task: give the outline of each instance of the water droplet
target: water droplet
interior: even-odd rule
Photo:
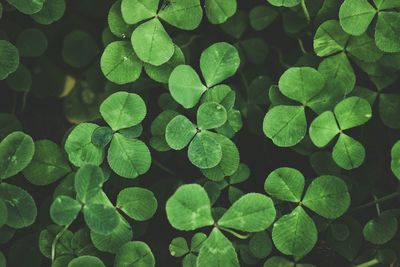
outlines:
[[[128,60],[128,57],[124,56],[123,59],[124,61]]]

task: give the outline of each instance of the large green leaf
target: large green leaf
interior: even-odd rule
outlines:
[[[118,226],[119,222],[119,215],[113,206],[102,204],[91,204],[84,205],[83,212],[85,221],[90,230],[96,233],[106,235],[111,234],[114,229]]]
[[[61,225],[68,225],[73,222],[76,218],[81,209],[81,204],[77,201],[67,196],[57,196],[59,197],[55,198],[50,208],[50,215],[52,219],[56,224]]]
[[[152,252],[150,248],[146,243],[139,241],[132,241],[127,243],[121,247],[116,255],[114,263],[114,267],[155,267],[155,259]]]
[[[77,199],[84,203],[90,202],[102,189],[102,185],[105,181],[104,174],[101,168],[95,165],[84,165],[83,167],[79,168],[75,175],[74,184],[74,188],[76,192]]]
[[[207,86],[209,88],[213,86],[234,75],[239,67],[240,63],[239,55],[235,47],[229,44],[224,42],[220,42],[212,45],[203,51],[200,58],[200,67]]]
[[[370,104],[364,99],[360,97],[354,97],[349,97],[345,99],[336,105],[334,110],[335,116],[337,120],[341,130],[344,130],[365,124],[369,120],[370,120],[372,116],[372,112]]]
[[[326,176],[321,176],[312,181],[308,188],[302,201],[303,205],[309,208],[318,214],[326,218],[331,219],[335,219],[341,216],[346,212],[350,205],[350,195],[348,191],[346,183],[341,179],[337,177],[333,176],[325,175]]]
[[[207,102],[199,106],[197,113],[197,123],[199,128],[203,130],[205,130],[217,128],[223,125],[227,120],[227,112],[223,105],[219,104],[215,102]]]
[[[110,166],[113,171],[117,174],[125,178],[135,178],[147,172],[151,165],[151,157],[150,152],[148,148],[145,143],[137,139],[131,139],[127,138],[119,133],[115,133],[108,151],[107,159]]]
[[[365,149],[361,143],[351,137],[347,135],[342,133],[340,135],[338,140],[334,147],[333,146],[332,156],[334,160],[340,167],[344,169],[349,170],[359,167],[363,163],[365,156]]]
[[[259,232],[264,230],[268,228],[273,222],[276,216],[276,212],[273,201],[268,197],[264,195],[257,193],[249,193],[244,195],[235,202],[233,204],[224,214],[217,222],[220,226],[234,229],[247,232]]]
[[[197,132],[195,125],[188,119],[182,115],[178,115],[173,118],[167,125],[165,133],[166,141],[171,148],[175,150],[180,150],[186,147],[196,134]]]
[[[45,0],[7,0],[7,2],[17,9],[19,11],[25,14],[30,15],[39,12],[42,8],[44,4]]]
[[[296,169],[287,167],[282,167],[275,170],[269,174],[265,181],[264,190],[271,196],[280,200],[294,202],[300,202],[303,193],[305,182],[304,176],[301,172]]]
[[[304,210],[299,206],[290,213],[290,214],[282,216],[278,221],[274,223],[272,233],[272,237],[274,244],[279,251],[286,255],[292,255],[297,257],[301,257],[309,253],[317,242],[317,229],[314,222]]]
[[[205,11],[209,21],[213,24],[220,24],[226,21],[227,19],[235,14],[237,6],[236,0],[206,0],[205,5]]]
[[[340,23],[344,31],[352,35],[360,35],[364,33],[367,29],[375,15],[376,11],[372,5],[366,0],[345,0],[340,8],[339,15]]]
[[[139,95],[131,93],[123,92],[118,92],[113,94],[103,101],[100,107],[100,112],[105,121],[109,124],[114,131],[133,126],[139,124],[145,117],[147,112],[145,103]]]
[[[154,195],[151,191],[143,188],[135,187],[128,187],[119,192],[117,199],[116,207],[121,210],[125,213],[131,218],[138,221],[144,221],[150,219],[155,213],[158,205],[157,200]]]
[[[288,147],[293,146],[297,144],[303,139],[306,134],[307,128],[307,124],[304,107],[300,106],[286,106],[282,105],[274,107],[268,111],[264,118],[263,125],[263,130],[265,135],[272,140],[274,144],[283,147]]]
[[[34,155],[35,146],[33,141],[31,137],[22,132],[17,131],[10,134],[1,141],[0,146],[0,179],[4,179],[15,175],[24,169],[31,161]]]
[[[121,5],[121,12],[124,19],[126,23],[131,24],[135,24],[141,21],[154,17],[157,13],[158,6],[159,4],[159,0],[122,0]]]
[[[192,30],[198,27],[202,19],[203,11],[199,0],[174,0],[176,1],[171,1],[164,5],[159,12],[159,17],[163,20],[176,27],[185,30]]]
[[[197,260],[197,267],[216,267],[220,266],[229,267],[240,267],[239,263],[235,249],[232,244],[221,232],[218,228],[214,228],[202,246]]]
[[[375,30],[375,41],[378,48],[385,52],[392,53],[396,52],[400,52],[400,14],[397,12],[378,12],[378,18]]]
[[[28,192],[21,188],[16,186],[5,183],[0,183],[0,195],[2,199],[3,199],[7,206],[7,211],[8,215],[6,224],[11,227],[16,229],[23,228],[29,226],[34,223],[37,215],[37,210],[36,205],[33,198]]]
[[[35,151],[32,160],[28,166],[22,171],[26,179],[33,184],[38,185],[46,185],[54,182],[71,171],[71,170],[61,150],[56,144],[49,140],[43,140],[35,142]]]
[[[179,187],[173,195],[167,200],[166,207],[167,217],[171,225],[178,230],[188,231],[203,227],[212,225],[214,221],[211,215],[211,207],[210,200],[205,190],[200,185],[194,184],[187,184]]]
[[[103,73],[106,78],[111,81],[117,84],[124,84],[132,82],[138,79],[141,73],[142,65],[139,60],[132,48],[132,45],[127,41],[116,41],[107,45],[101,57],[100,65]]]
[[[327,145],[340,131],[335,118],[334,114],[330,111],[325,111],[315,118],[313,122],[311,123],[309,132],[312,142],[318,147],[323,147]]]
[[[328,20],[321,24],[315,33],[314,40],[313,44],[315,53],[320,57],[327,56],[343,51],[345,48],[349,39],[349,35],[345,32],[344,32],[337,20]]]
[[[176,101],[184,107],[188,109],[194,107],[198,102],[203,94],[207,89],[202,83],[197,73],[191,66],[187,65],[178,65],[172,72],[169,78],[168,84],[171,94],[175,101]]]
[[[174,45],[171,39],[161,23],[157,18],[153,18],[137,27],[132,34],[131,38],[131,42],[134,50],[138,57],[143,61],[150,64],[157,66],[161,65],[165,63],[173,56],[174,52]]]
[[[196,166],[202,169],[207,169],[212,168],[216,166],[221,162],[222,158],[222,148],[220,144],[206,131],[202,131],[195,136],[193,140],[189,145],[188,152],[188,157],[191,162]]]

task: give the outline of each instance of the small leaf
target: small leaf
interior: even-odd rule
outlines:
[[[220,24],[226,21],[227,19],[235,14],[237,6],[236,0],[206,0],[205,5],[205,11],[209,21],[213,24]]]
[[[114,207],[101,204],[88,204],[83,207],[83,212],[85,221],[90,230],[96,233],[107,235],[111,233],[118,226],[119,222],[119,215]]]
[[[173,118],[168,124],[165,133],[166,141],[171,148],[175,150],[180,150],[186,147],[196,134],[197,133],[195,125],[188,119],[185,116],[179,115]]]
[[[349,170],[359,167],[363,163],[365,156],[365,150],[362,144],[348,135],[342,133],[339,136],[339,138],[335,146],[333,147],[332,156],[337,165],[344,169]]]
[[[135,24],[142,21],[153,17],[156,15],[159,2],[159,0],[122,0],[121,7],[122,16],[126,23],[131,24]]]
[[[45,1],[46,0],[7,0],[7,2],[17,9],[19,11],[23,13],[28,15],[33,14],[39,12],[42,8]]]
[[[296,169],[286,167],[282,167],[275,170],[269,174],[265,181],[264,190],[270,195],[275,198],[285,201],[296,202],[300,202],[303,193],[305,181],[303,174]]]
[[[400,180],[400,141],[397,141],[393,146],[391,150],[391,169],[395,176]]]
[[[357,36],[363,34],[367,29],[375,15],[376,11],[372,5],[366,0],[345,0],[340,8],[339,15],[340,23],[344,31],[352,35],[356,35]]]
[[[223,125],[227,120],[227,113],[225,107],[215,102],[207,102],[199,106],[197,113],[197,123],[199,128],[203,130],[214,129],[219,127]]]
[[[393,216],[383,213],[377,218],[368,221],[364,227],[363,232],[365,239],[370,243],[378,245],[382,245],[388,242],[393,239],[397,232],[398,226],[397,218]]]
[[[131,42],[134,50],[138,57],[143,61],[152,65],[159,66],[165,63],[173,56],[174,52],[174,45],[171,39],[161,23],[156,17],[150,20],[139,25],[133,32],[131,38]]]
[[[153,254],[150,248],[146,243],[139,241],[132,241],[125,244],[121,247],[116,255],[114,263],[114,267],[125,267],[129,266],[134,267],[155,267],[155,259]]]
[[[312,181],[308,188],[302,201],[303,205],[309,208],[318,214],[328,219],[335,219],[341,216],[346,212],[350,205],[350,195],[348,191],[347,186],[344,181],[337,177],[328,175],[324,175],[319,177]]]
[[[344,130],[359,126],[364,124],[371,119],[372,115],[372,111],[368,101],[362,98],[353,96],[354,97],[349,97],[337,104],[334,110],[335,116],[341,129]]]
[[[131,44],[127,41],[116,41],[107,45],[101,57],[100,65],[103,73],[106,78],[112,82],[119,84],[124,84],[129,83],[135,81],[139,78],[142,69],[142,65],[139,60],[132,48]]]
[[[168,81],[169,87],[170,92],[175,101],[182,105],[184,108],[188,109],[193,107],[196,105],[207,88],[203,85],[197,73],[191,66],[187,65],[178,65],[172,72],[170,76]]]
[[[34,143],[31,137],[22,132],[17,131],[10,134],[1,141],[0,146],[0,179],[4,179],[15,175],[24,169],[31,161],[34,155]]]
[[[307,124],[304,107],[300,106],[284,106],[282,105],[274,107],[268,111],[264,118],[263,125],[263,130],[265,135],[272,140],[275,145],[283,147],[288,147],[293,146],[297,144],[303,139],[306,134],[307,128]]]
[[[278,221],[274,223],[272,233],[272,237],[274,244],[279,251],[286,255],[292,255],[298,257],[302,257],[310,252],[315,245],[317,241],[317,229],[313,221],[303,209],[303,208],[299,206],[290,213],[290,214],[282,216]]]
[[[300,5],[300,0],[267,0],[270,4],[275,6],[282,7],[293,7],[298,5],[299,3]]]
[[[200,185],[194,184],[187,184],[179,187],[177,190],[168,200],[166,204],[166,210],[168,219],[171,225],[176,229],[185,231],[194,230],[206,226],[213,225],[214,221],[211,215],[211,207],[209,198],[206,191]]]
[[[313,122],[311,123],[309,132],[312,142],[318,147],[323,147],[327,145],[340,131],[335,118],[334,114],[330,111],[325,111],[315,118]]]
[[[98,258],[94,256],[85,255],[76,258],[69,262],[68,267],[105,267],[104,263]]]
[[[78,214],[81,209],[81,204],[77,201],[67,196],[60,196],[55,199],[54,200],[50,208],[50,215],[52,219],[56,224],[61,225],[68,225],[73,222],[76,218]]]
[[[10,74],[16,71],[18,67],[19,63],[19,53],[16,47],[14,46],[9,42],[5,40],[0,40],[0,56],[2,59],[0,65],[0,80],[4,80]]]
[[[180,0],[176,1],[170,1],[168,5],[164,6],[159,13],[159,17],[163,20],[176,27],[183,30],[192,30],[198,27],[202,19],[203,11],[199,0]]]
[[[100,112],[105,121],[111,126],[111,128],[115,131],[125,128],[131,127],[140,123],[145,117],[147,112],[145,103],[139,95],[131,93],[123,92],[118,92],[113,94],[103,101],[100,107]]]
[[[334,54],[338,52],[344,51],[345,48],[349,39],[349,35],[345,32],[344,32],[337,20],[328,20],[321,24],[317,30],[314,37],[314,42],[313,44],[315,53],[321,57],[328,56]]]
[[[224,214],[218,221],[218,225],[225,227],[234,229],[246,232],[257,232],[262,231],[266,229],[272,224],[275,219],[276,215],[276,211],[272,200],[268,197],[264,195],[257,193],[249,193],[244,195],[235,202]]]
[[[117,197],[117,202],[116,207],[124,212],[131,218],[137,221],[144,221],[150,219],[155,214],[157,207],[157,201],[153,193],[149,190],[143,188],[135,187],[130,187],[124,189],[120,191]]]
[[[200,67],[208,88],[209,88],[217,84],[234,75],[239,67],[240,63],[239,55],[235,47],[229,44],[224,42],[220,42],[212,45],[202,52],[200,59]]]
[[[111,128],[107,127],[98,127],[93,133],[91,140],[91,141],[96,147],[101,148],[105,148],[109,143],[112,139],[113,135],[113,131]]]
[[[75,175],[74,184],[74,188],[76,192],[77,198],[84,203],[88,203],[92,199],[101,191],[103,182],[105,181],[104,174],[101,168],[97,166],[93,165],[85,165],[78,170]]]
[[[197,267],[221,266],[228,267],[240,267],[239,263],[235,249],[232,244],[221,232],[218,228],[214,228],[207,239],[203,244],[200,251],[197,261]]]
[[[52,183],[56,181],[71,171],[71,170],[63,154],[58,145],[49,140],[43,140],[35,142],[35,151],[31,162],[23,171],[25,178],[31,183],[35,185],[46,185]]]
[[[36,22],[44,25],[48,25],[61,19],[65,12],[66,7],[65,0],[45,0],[43,6],[43,8],[38,12],[31,15],[31,18],[36,21]]]
[[[187,242],[184,238],[180,237],[177,237],[172,240],[169,246],[169,250],[171,255],[175,257],[181,257],[185,255],[190,252]]]
[[[109,147],[107,159],[110,166],[113,171],[117,174],[125,178],[135,178],[147,172],[151,165],[151,157],[150,152],[146,144],[139,140],[135,139],[129,139],[123,136],[122,134],[116,133],[113,138]]]
[[[212,135],[205,131],[203,131],[194,136],[193,141],[189,144],[188,153],[188,157],[191,162],[196,166],[202,169],[207,169],[212,168],[216,166],[221,162],[222,158],[222,148],[220,144],[212,137]]]

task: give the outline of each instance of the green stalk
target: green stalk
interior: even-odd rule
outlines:
[[[388,195],[384,196],[380,198],[376,198],[375,200],[359,206],[352,209],[352,211],[356,211],[372,206],[382,202],[388,200],[392,199],[400,195],[400,193],[399,192],[395,192]]]
[[[238,233],[230,229],[219,226],[218,227],[218,228],[233,235],[238,238],[243,239],[247,239],[250,235],[251,234],[243,235]]]
[[[374,266],[378,264],[379,264],[379,260],[375,258],[376,259],[373,259],[369,261],[363,263],[355,266],[356,267],[367,267]]]
[[[303,11],[308,23],[312,22],[311,21],[311,20],[307,7],[305,3],[305,0],[301,0],[301,6],[303,10]]]
[[[58,241],[62,236],[68,229],[70,225],[71,224],[68,224],[56,235],[52,243],[51,248],[51,261],[54,262],[56,254],[56,246],[58,242]]]

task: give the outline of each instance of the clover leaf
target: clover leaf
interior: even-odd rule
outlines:
[[[397,178],[400,179],[400,141],[397,141],[393,146],[391,150],[391,167],[392,171]]]
[[[68,225],[73,222],[76,218],[82,207],[80,203],[74,199],[67,196],[58,196],[53,202],[50,208],[50,215],[52,219],[56,224],[61,225]]]
[[[136,266],[142,266],[155,267],[155,259],[153,254],[150,248],[146,243],[139,241],[132,241],[128,242],[121,247],[117,253],[114,262],[114,267],[123,267],[127,265]]]
[[[117,197],[117,202],[116,207],[121,210],[125,213],[131,218],[137,221],[144,221],[149,219],[153,216],[156,211],[158,203],[156,199],[151,191],[143,188],[134,187],[130,187],[124,189],[120,191]]]

